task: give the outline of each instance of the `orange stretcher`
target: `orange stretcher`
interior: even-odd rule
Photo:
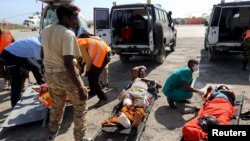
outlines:
[[[218,120],[220,124],[227,125],[238,125],[241,111],[243,103],[244,95],[238,95],[236,98],[235,102],[235,106],[232,106],[227,100],[223,98],[219,98],[214,100],[209,103],[205,103],[201,109],[199,111],[196,117],[185,124],[184,125],[182,129],[182,135],[181,141],[191,141],[202,140],[206,140],[208,137],[207,133],[205,133],[202,129],[198,124],[198,119],[204,115],[210,115],[214,116]]]

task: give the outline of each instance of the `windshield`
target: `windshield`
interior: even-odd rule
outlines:
[[[44,28],[49,25],[58,23],[58,19],[56,13],[56,9],[55,8],[47,7],[47,11],[45,12],[44,17],[42,23],[42,28]]]
[[[50,8],[52,7],[47,7],[47,9],[44,15],[42,23],[42,29],[49,25],[53,24],[57,24],[58,23],[58,19],[56,13],[56,7]],[[78,14],[78,18],[80,25],[81,28],[82,26],[85,30],[89,30],[88,27],[87,21],[84,19],[81,13]]]
[[[119,26],[122,25],[129,25],[133,24],[131,23],[133,19],[141,19],[145,20],[152,19],[150,18],[149,17],[150,16],[151,17],[151,12],[150,8],[148,12],[147,11],[145,8],[139,8],[137,9],[122,9],[114,10],[112,17],[112,23],[113,27]],[[150,15],[148,16],[148,13]]]
[[[78,20],[80,21],[79,24],[80,22],[80,27],[82,27],[86,30],[88,30],[88,26],[87,22],[83,17],[81,13],[78,14]]]

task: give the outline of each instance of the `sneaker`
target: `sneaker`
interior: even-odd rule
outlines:
[[[167,98],[167,101],[171,109],[176,109],[177,108],[174,102],[175,101],[173,101],[169,98]]]
[[[49,131],[48,141],[54,141],[54,140],[58,134],[58,131],[52,132],[53,131]]]
[[[100,100],[93,106],[96,108],[100,107],[106,104],[107,102],[108,104],[108,100]]]

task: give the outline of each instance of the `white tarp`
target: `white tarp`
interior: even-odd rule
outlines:
[[[38,93],[31,88],[38,87],[40,86],[38,85],[35,86],[29,86],[22,95],[21,100],[19,100],[15,107],[13,109],[10,114],[6,119],[2,125],[1,128],[5,127],[9,127],[19,125],[36,121],[43,120],[46,115],[46,107],[43,106],[40,102],[38,98]]]

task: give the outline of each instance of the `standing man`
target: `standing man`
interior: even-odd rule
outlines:
[[[1,58],[5,61],[8,70],[10,74],[11,80],[13,80],[11,83],[11,106],[14,107],[18,101],[19,101],[21,96],[22,84],[21,67],[25,68],[24,69],[32,71],[33,74],[38,84],[43,84],[44,82],[42,79],[43,75],[42,74],[41,67],[38,61],[41,60],[41,47],[42,49],[39,39],[39,37],[30,37],[32,38],[27,38],[19,40],[11,44],[4,49],[1,54]]]
[[[176,109],[175,102],[181,101],[180,102],[190,103],[190,102],[186,100],[189,99],[193,96],[193,92],[202,95],[205,93],[197,89],[191,87],[192,81],[193,81],[192,74],[194,72],[198,71],[198,61],[193,59],[190,59],[188,62],[187,66],[182,67],[176,70],[169,76],[164,85],[163,90],[162,90],[165,96],[167,96],[167,100],[171,109]]]
[[[3,50],[3,49],[13,42],[15,41],[15,40],[10,31],[8,30],[4,30],[0,28],[0,54]],[[8,86],[10,82],[10,80],[6,65],[5,65],[4,61],[0,60],[0,78],[4,78],[5,82],[4,89],[8,89]]]
[[[103,90],[102,91],[102,87],[99,82],[99,77],[102,72],[110,60],[111,50],[111,49],[104,41],[99,38],[92,37],[82,38],[81,39],[81,35],[79,40],[78,38],[78,41],[84,62],[86,63],[86,73],[88,77],[89,84],[90,90],[89,94],[95,95],[96,94],[98,96],[99,100],[94,106],[97,108],[107,103],[109,101],[108,100]]]
[[[70,29],[75,29],[77,22],[77,9],[75,6],[67,4],[61,4],[57,9],[56,13],[59,21],[58,24],[51,25],[46,28],[41,32],[42,40],[42,44],[44,53],[44,57],[43,61],[45,69],[45,76],[49,89],[49,93],[52,98],[52,103],[50,112],[49,123],[49,140],[54,140],[58,133],[61,125],[65,108],[66,98],[67,94],[71,100],[73,106],[74,114],[74,135],[75,141],[81,141],[85,135],[87,124],[86,119],[87,109],[87,105],[86,101],[88,96],[87,90],[86,90],[76,67],[74,63],[73,64],[73,59],[77,57],[81,57],[81,53],[79,49],[75,35]]]

